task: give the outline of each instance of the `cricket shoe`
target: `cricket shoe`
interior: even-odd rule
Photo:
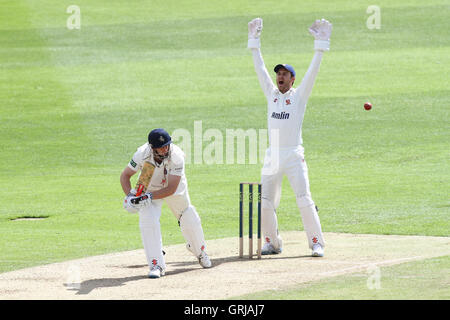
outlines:
[[[212,264],[206,252],[202,251],[202,252],[198,258],[199,262],[200,265],[204,268],[211,268],[212,266]]]
[[[153,265],[150,270],[148,277],[151,278],[156,279],[154,278],[159,278],[165,275],[165,270],[161,268],[161,267],[157,265]]]
[[[265,243],[264,243],[263,247],[261,250],[261,255],[265,255],[278,254],[282,252],[282,248],[281,247],[277,249],[271,244],[272,243],[267,242]]]
[[[212,263],[211,262],[208,255],[203,250],[199,257],[198,255],[199,264],[204,268],[208,268],[212,267]],[[192,247],[191,247],[189,243],[188,244],[187,242],[186,247],[189,251],[195,255],[195,254]]]
[[[323,257],[324,255],[324,250],[321,245],[317,243],[317,244],[314,245],[312,249],[312,256],[315,257]]]

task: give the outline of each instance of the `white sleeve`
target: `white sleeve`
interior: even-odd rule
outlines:
[[[181,149],[177,148],[174,147],[174,149],[171,155],[171,156],[168,175],[184,176],[184,167],[185,162],[184,158],[184,154]]]
[[[140,146],[134,154],[128,165],[129,168],[136,172],[142,169],[143,162],[147,152],[147,145],[145,144],[141,146]]]
[[[139,171],[142,167],[142,154],[138,149],[138,152],[137,150],[128,164],[128,167],[132,170],[136,172]]]
[[[320,67],[321,62],[324,51],[316,50],[314,56],[310,65],[301,83],[297,89],[296,95],[298,96],[297,99],[303,101],[303,103],[306,103],[312,91],[313,86]]]
[[[255,71],[256,71],[260,85],[267,99],[270,97],[275,87],[269,74],[266,68],[259,48],[252,48],[251,50],[252,52]]]

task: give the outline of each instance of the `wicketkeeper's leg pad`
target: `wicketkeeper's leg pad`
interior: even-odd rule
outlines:
[[[309,247],[312,248],[314,244],[319,243],[323,247],[325,247],[325,244],[322,231],[321,226],[320,220],[317,212],[316,207],[310,195],[300,197],[296,198],[297,204],[299,208],[301,215],[304,228],[308,239]]]
[[[264,238],[264,242],[270,242],[278,250],[281,246],[281,238],[278,233],[278,227],[276,211],[272,201],[268,200],[269,199],[262,198],[261,205],[261,230]]]

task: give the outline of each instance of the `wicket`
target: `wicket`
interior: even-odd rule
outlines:
[[[258,195],[257,202],[258,200],[257,215],[257,237],[258,241],[257,254],[258,259],[261,259],[261,246],[262,242],[261,237],[261,183],[253,182],[241,182],[239,192],[239,257],[243,259],[243,248],[244,244],[243,233],[243,226],[244,220],[243,216],[244,199],[244,185],[249,185],[248,192],[249,220],[249,258],[252,259],[253,257],[253,186],[256,185],[258,186]]]

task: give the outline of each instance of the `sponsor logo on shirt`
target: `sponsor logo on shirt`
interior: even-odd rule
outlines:
[[[183,169],[183,167],[175,167],[177,168],[173,168],[172,172],[175,173],[181,173]]]
[[[279,113],[275,112],[273,112],[271,116],[271,118],[284,120],[285,119],[289,119],[289,113],[283,112]]]
[[[136,168],[137,164],[132,160],[134,159],[131,159],[130,164],[133,168]]]

